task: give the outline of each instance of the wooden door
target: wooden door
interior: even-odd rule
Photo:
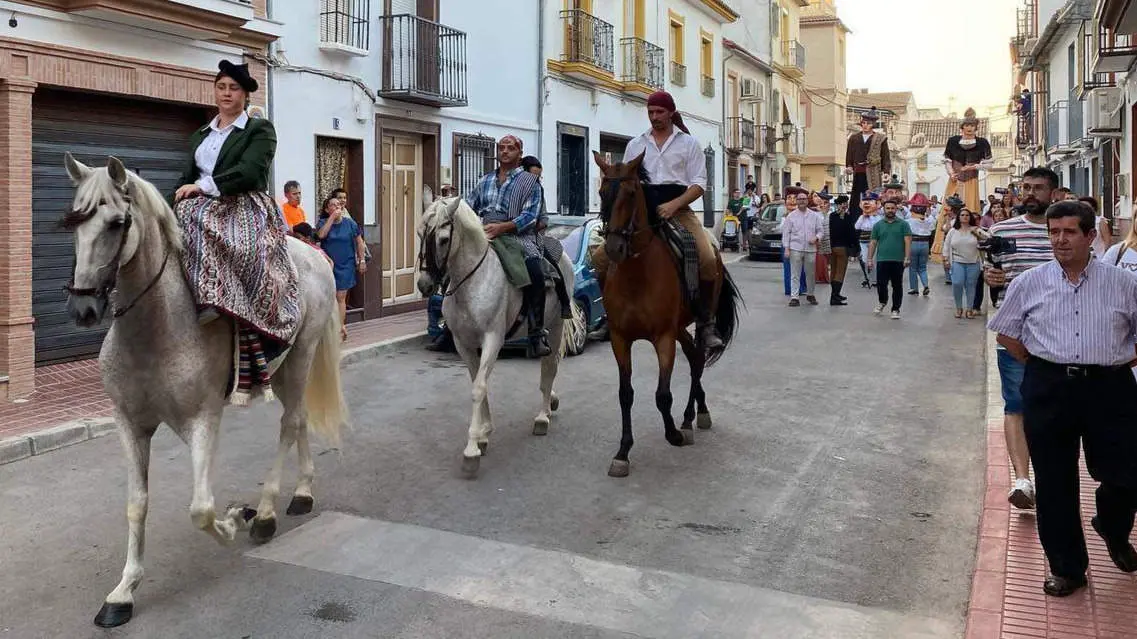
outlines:
[[[415,300],[419,297],[416,290],[418,241],[416,227],[421,214],[422,173],[421,169],[423,152],[421,138],[398,136],[384,136],[382,143],[382,192],[383,204],[382,237],[383,299],[385,305]]]

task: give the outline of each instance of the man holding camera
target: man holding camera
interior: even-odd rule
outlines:
[[[1053,260],[1054,256],[1047,228],[1045,213],[1059,184],[1058,174],[1044,167],[1034,167],[1025,172],[1022,185],[1022,200],[1025,214],[994,224],[990,229],[995,250],[990,252],[998,265],[984,267],[984,280],[990,287],[1003,287],[1028,270]],[[1035,504],[1035,488],[1029,477],[1030,459],[1023,423],[1023,405],[1021,389],[1025,366],[1000,345],[997,354],[1004,408],[1004,425],[1005,437],[1015,476],[1014,484],[1008,496],[1010,503],[1020,509],[1032,509]],[[1013,243],[1013,250],[996,248]]]

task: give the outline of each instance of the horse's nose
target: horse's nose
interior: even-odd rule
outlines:
[[[609,235],[605,242],[605,250],[609,259],[614,263],[618,263],[624,260],[627,255],[627,244],[623,237],[615,235]]]
[[[70,295],[67,306],[70,317],[78,326],[85,327],[90,327],[96,324],[101,320],[98,305],[94,299],[89,296],[82,296]]]

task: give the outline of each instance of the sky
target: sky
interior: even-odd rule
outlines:
[[[1016,31],[1016,11],[1022,0],[836,0],[838,15],[852,31],[847,41],[847,81],[849,89],[866,88],[872,91],[913,91],[919,108],[941,108],[946,114],[951,106],[959,115],[969,106],[974,107],[979,115],[1004,116],[991,124],[997,130],[1007,130],[1006,105],[1011,99],[1012,85],[1009,41]]]

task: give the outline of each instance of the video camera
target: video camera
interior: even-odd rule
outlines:
[[[981,240],[978,244],[978,249],[984,253],[986,258],[994,268],[1002,269],[1001,261],[1000,257],[1018,252],[1016,239],[993,235]]]

